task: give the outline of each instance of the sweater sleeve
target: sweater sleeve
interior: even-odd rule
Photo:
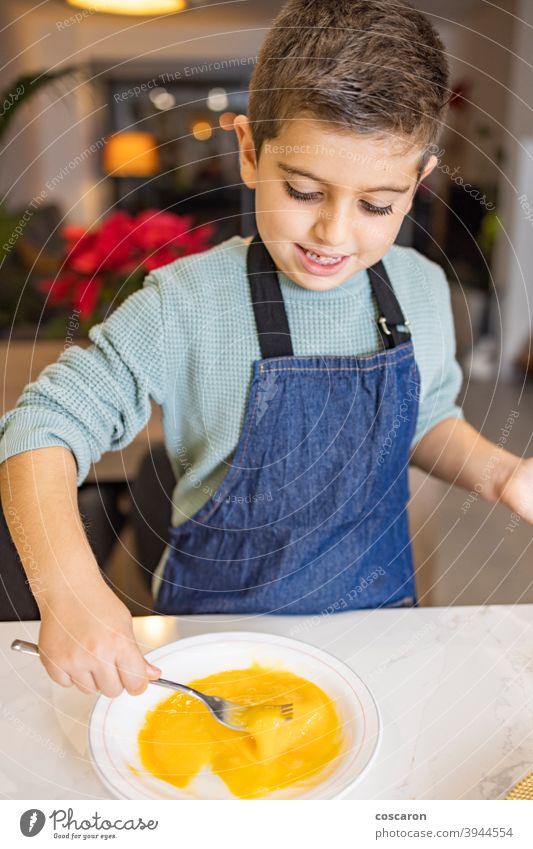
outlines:
[[[63,446],[71,450],[77,463],[77,486],[83,484],[92,463],[96,463],[104,452],[120,450],[128,445],[148,422],[151,414],[151,398],[162,405],[166,389],[166,372],[163,315],[160,286],[153,272],[145,278],[143,288],[129,296],[107,319],[89,330],[90,346],[86,348],[74,345],[63,352],[56,361],[43,369],[37,379],[25,387],[15,407],[0,418],[0,463],[18,453],[50,446]]]
[[[419,363],[421,378],[421,388],[416,429],[412,444],[412,449],[421,438],[440,422],[449,417],[464,419],[463,411],[456,401],[462,382],[462,371],[455,355],[456,351],[455,332],[449,285],[443,269],[436,263],[422,257],[425,272],[423,284],[428,301],[427,326],[420,329],[420,334],[423,339],[421,346],[431,350],[431,356],[421,356]]]

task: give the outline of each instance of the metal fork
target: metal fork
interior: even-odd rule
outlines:
[[[173,689],[192,696],[203,702],[218,722],[232,730],[245,731],[247,727],[246,722],[247,711],[254,709],[258,705],[244,706],[231,702],[223,698],[202,693],[186,685],[171,681],[163,678],[150,679],[149,683]],[[11,649],[24,653],[39,656],[39,649],[37,644],[21,640],[14,640],[11,645]],[[275,708],[279,711],[279,715],[282,721],[293,720],[293,703],[286,703],[277,705],[261,705],[261,707]]]

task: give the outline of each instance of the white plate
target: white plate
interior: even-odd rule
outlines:
[[[274,635],[248,632],[220,632],[182,639],[149,652],[145,657],[162,669],[162,677],[177,681],[185,682],[230,669],[246,668],[254,662],[281,667],[318,685],[334,700],[343,729],[344,745],[340,754],[323,772],[318,782],[315,775],[313,785],[298,784],[272,793],[263,798],[306,799],[332,799],[344,795],[360,777],[375,755],[380,735],[381,724],[376,704],[368,688],[350,668],[330,654],[303,642]],[[137,735],[144,722],[146,712],[171,694],[158,687],[149,686],[141,696],[131,696],[125,691],[114,700],[101,695],[92,710],[89,726],[89,748],[95,768],[102,781],[117,798],[135,799],[235,799],[220,777],[207,770],[200,772],[184,791],[157,778],[143,768],[137,750]],[[127,765],[132,765],[138,773],[131,772]]]

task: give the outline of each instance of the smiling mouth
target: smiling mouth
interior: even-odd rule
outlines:
[[[308,249],[301,245],[298,245],[308,258],[317,263],[324,266],[337,264],[344,259],[349,255],[337,254],[321,253]]]

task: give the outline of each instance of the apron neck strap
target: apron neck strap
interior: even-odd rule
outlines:
[[[409,327],[409,322],[404,316],[402,310],[394,292],[389,277],[382,261],[381,260],[367,269],[370,281],[379,309],[378,327],[385,348],[392,348],[411,338]],[[405,330],[399,330],[402,326]]]
[[[276,268],[274,263],[259,234],[257,232],[247,249],[247,270],[262,359],[283,356],[292,356],[293,352],[289,326]]]
[[[247,249],[247,270],[262,359],[284,356],[293,356],[293,351],[288,321],[275,263],[257,232]],[[371,286],[379,308],[378,328],[385,348],[392,348],[411,338],[408,321],[404,316],[394,292],[384,265],[381,260],[367,269]]]

